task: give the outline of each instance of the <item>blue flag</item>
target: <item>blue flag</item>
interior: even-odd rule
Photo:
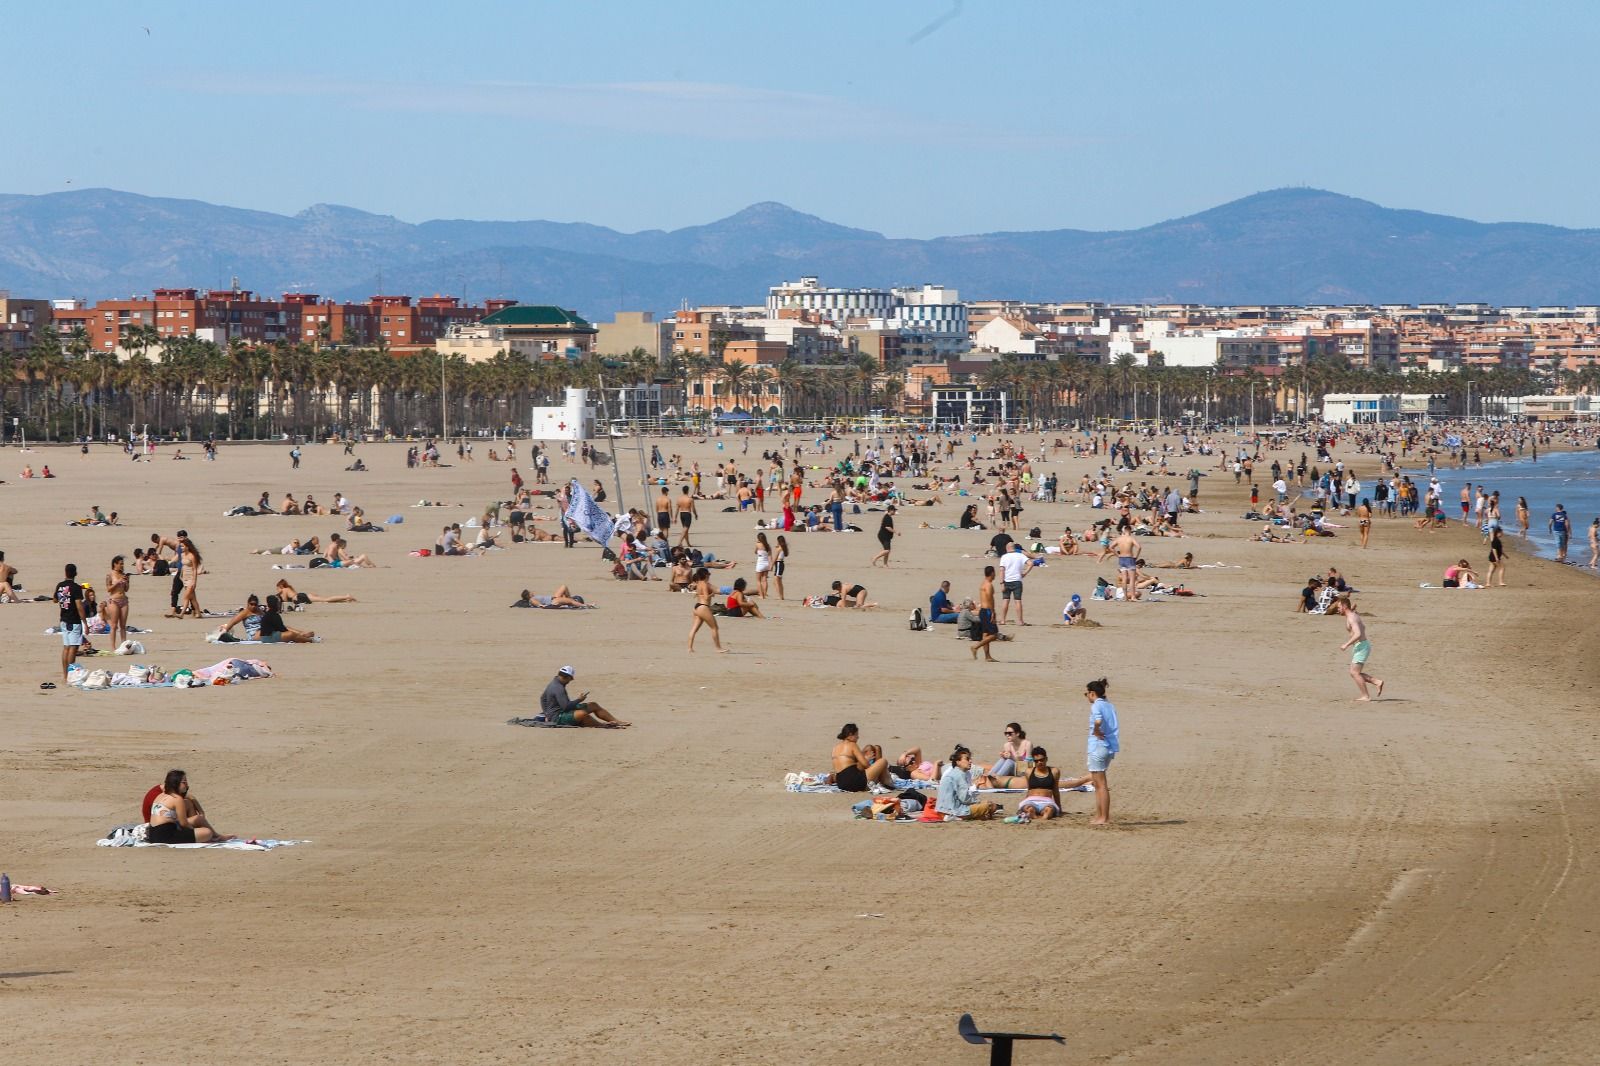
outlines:
[[[564,516],[567,520],[597,543],[605,546],[614,533],[616,524],[615,519],[603,509],[577,480],[573,479],[570,485],[570,501]]]

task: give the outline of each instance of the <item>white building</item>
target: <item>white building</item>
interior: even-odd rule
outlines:
[[[1041,328],[1023,318],[1010,316],[998,316],[989,320],[974,333],[972,340],[973,346],[980,350],[1004,354],[1031,355],[1040,354],[1041,346],[1048,344],[1049,339]]]
[[[960,301],[958,290],[946,286],[934,285],[881,289],[823,288],[816,277],[806,276],[795,282],[785,282],[768,290],[767,318],[777,319],[782,311],[799,311],[841,328],[847,325],[863,325],[869,329],[889,329],[916,336],[921,347],[938,349],[941,354],[957,355],[968,349],[968,307]]]
[[[891,318],[895,309],[895,294],[885,289],[823,288],[815,276],[807,276],[794,283],[786,281],[770,289],[767,303],[768,317],[776,319],[783,310],[799,310],[836,324],[852,318]]]
[[[1323,422],[1339,424],[1368,424],[1398,420],[1401,416],[1402,398],[1400,394],[1327,394],[1323,396],[1320,417]]]

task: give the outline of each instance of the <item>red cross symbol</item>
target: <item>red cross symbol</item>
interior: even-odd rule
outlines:
[[[565,427],[564,421],[558,424],[558,429],[564,431]]]

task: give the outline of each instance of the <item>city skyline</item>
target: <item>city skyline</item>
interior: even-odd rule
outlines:
[[[699,224],[769,199],[845,225],[916,238],[1019,229],[1135,229],[1274,187],[1311,185],[1382,203],[1482,220],[1600,227],[1600,212],[1577,187],[1594,151],[1573,137],[1587,80],[1580,47],[1548,49],[1594,36],[1591,11],[1567,2],[1509,15],[1485,5],[1342,5],[1338,19],[1261,4],[1228,4],[1204,15],[1164,2],[1125,8],[964,3],[811,4],[801,16],[714,2],[677,10],[624,2],[599,10],[486,4],[451,22],[418,5],[348,5],[307,18],[218,9],[201,19],[154,4],[107,8],[85,34],[78,11],[27,9],[9,23],[17,49],[0,78],[13,114],[38,115],[54,135],[16,139],[0,172],[0,191],[35,194],[98,186],[291,214],[317,203],[341,203],[411,221],[438,218],[582,220],[628,232]]]

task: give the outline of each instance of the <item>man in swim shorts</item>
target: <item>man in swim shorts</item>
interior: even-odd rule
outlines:
[[[1108,548],[1118,556],[1118,585],[1123,589],[1127,600],[1132,601],[1138,599],[1137,578],[1137,567],[1139,548],[1136,538],[1131,531],[1124,531],[1111,541]]]
[[[54,596],[59,612],[59,622],[63,645],[61,660],[62,680],[66,680],[71,665],[75,662],[79,648],[83,647],[86,624],[83,597],[83,589],[77,580],[77,569],[75,564],[67,563],[64,570],[65,578],[56,586]]]
[[[1365,666],[1370,657],[1372,649],[1363,620],[1356,610],[1348,594],[1343,594],[1335,601],[1334,610],[1344,616],[1349,636],[1340,650],[1352,650],[1350,673],[1360,693],[1357,702],[1370,702],[1373,696],[1368,694],[1368,684],[1375,687],[1375,697],[1382,697],[1385,682],[1365,672]]]

